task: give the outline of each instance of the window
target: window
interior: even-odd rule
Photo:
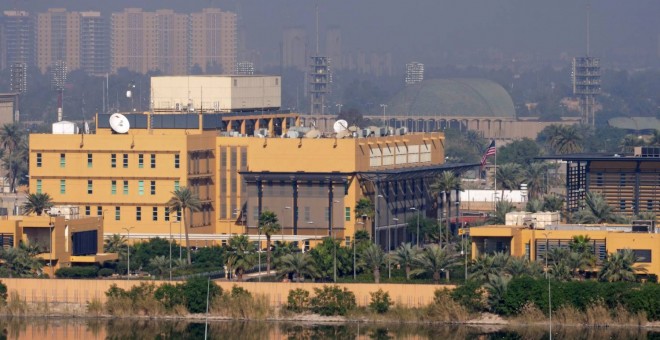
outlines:
[[[116,168],[116,154],[111,154],[111,168]]]
[[[165,207],[165,216],[164,220],[166,221],[170,221],[170,209],[169,207]]]
[[[647,210],[652,211],[653,209],[653,200],[647,200]]]
[[[138,183],[138,195],[144,195],[144,182],[143,180],[139,180]]]
[[[97,216],[103,216],[103,211],[102,206],[97,206]]]
[[[150,184],[150,193],[151,195],[155,195],[156,193],[156,181],[151,181]]]
[[[143,154],[139,154],[138,157],[138,168],[143,168],[144,166],[144,156]]]
[[[142,213],[141,207],[136,207],[136,221],[141,221],[141,215],[142,217],[141,211]]]
[[[115,207],[115,220],[118,221],[120,220],[121,216],[121,212],[120,207]]]
[[[305,208],[304,206],[304,218],[305,222],[307,222],[311,221],[311,211],[310,207],[306,206]]]
[[[111,194],[114,195],[116,194],[117,189],[117,185],[116,180],[112,180],[111,183]]]
[[[60,180],[60,194],[66,194],[66,180]]]
[[[92,180],[88,180],[87,183],[87,193],[89,194],[93,194],[93,182]]]
[[[175,182],[174,180],[174,191],[178,191],[180,187],[180,183],[177,179]]]
[[[66,166],[66,157],[64,153],[61,153],[60,156],[60,167],[63,168]]]
[[[42,165],[42,155],[41,153],[37,153],[36,156],[36,165],[37,167],[41,167]]]
[[[129,194],[129,190],[128,181],[123,181],[123,193],[124,195],[128,195]]]
[[[152,168],[156,168],[156,156],[155,154],[151,154],[150,157],[150,167]]]
[[[152,221],[157,221],[158,219],[158,209],[157,207],[153,207],[152,210]]]
[[[632,249],[633,254],[635,259],[635,263],[651,263],[652,261],[652,250],[650,249]],[[618,249],[618,252],[621,253],[625,250],[623,249]]]
[[[123,168],[128,168],[128,154],[123,154]]]
[[[351,245],[351,238],[350,236],[346,236],[345,239],[345,246],[348,247]]]
[[[238,86],[238,82],[237,79],[233,79],[233,86],[236,87]]]
[[[177,222],[181,221],[181,209],[179,208],[177,208],[176,215],[176,220]]]
[[[89,153],[87,155],[87,166],[88,168],[92,168],[93,166],[93,154]]]
[[[345,221],[350,221],[351,219],[351,211],[350,207],[345,207]]]
[[[624,211],[626,208],[626,201],[624,200],[620,200],[619,205],[621,211]]]
[[[41,179],[37,179],[36,182],[36,193],[42,193],[42,181]]]
[[[325,207],[324,210],[324,215],[325,221],[329,221],[330,217],[330,211],[329,207]]]
[[[180,156],[179,154],[175,154],[174,157],[174,168],[180,168]]]
[[[85,206],[85,214],[86,216],[90,216],[91,214],[91,206]]]

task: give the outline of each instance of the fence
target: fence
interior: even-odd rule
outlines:
[[[92,300],[97,299],[102,302],[106,302],[105,292],[114,284],[123,289],[128,289],[143,282],[152,283],[158,286],[169,281],[109,280],[38,279],[12,279],[1,279],[7,287],[9,293],[17,292],[22,299],[29,303],[51,303],[83,305]],[[370,304],[370,293],[381,289],[389,294],[393,301],[408,307],[420,307],[429,303],[433,300],[435,289],[454,289],[454,285],[406,284],[365,284],[338,284],[341,288],[346,288],[355,294],[357,304],[362,306]],[[254,294],[267,296],[272,306],[278,307],[286,303],[289,291],[298,288],[304,289],[313,294],[313,288],[319,288],[332,283],[324,283],[240,282],[214,281],[226,292],[236,285],[243,288]]]

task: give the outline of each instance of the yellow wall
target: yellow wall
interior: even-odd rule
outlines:
[[[152,283],[159,285],[169,281],[139,281],[117,280],[83,280],[61,279],[48,281],[48,286],[44,285],[45,280],[33,279],[2,279],[3,284],[7,285],[8,293],[15,291],[28,302],[34,302],[53,301],[83,304],[97,297],[102,303],[106,301],[105,292],[114,284],[123,289],[128,289],[142,282]],[[418,284],[414,285],[398,284],[337,284],[341,287],[345,287],[355,294],[358,305],[367,305],[370,301],[369,293],[382,289],[390,294],[392,301],[401,303],[405,306],[424,306],[433,300],[435,289],[452,289],[456,286],[448,285]],[[254,294],[263,294],[268,296],[272,306],[278,306],[285,303],[290,290],[300,288],[307,290],[314,295],[313,288],[320,288],[331,283],[326,284],[316,283],[282,283],[278,282],[270,283],[215,281],[225,291],[230,291],[234,285],[244,288]]]
[[[575,236],[584,235],[593,240],[605,240],[607,253],[610,254],[626,248],[633,249],[650,249],[652,257],[651,263],[637,263],[641,266],[647,269],[649,274],[655,274],[660,276],[660,234],[638,233],[633,233],[613,231],[589,230],[534,230],[516,226],[486,226],[484,227],[474,227],[470,229],[470,235],[472,238],[472,253],[473,259],[480,255],[476,252],[476,242],[481,242],[484,238],[493,237],[509,237],[511,241],[510,249],[511,255],[520,257],[525,255],[525,244],[530,243],[530,258],[535,259],[536,257],[534,244],[539,240],[545,240],[546,236],[551,240],[564,240],[569,241]]]

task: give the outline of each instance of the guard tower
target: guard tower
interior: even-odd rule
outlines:
[[[588,124],[595,125],[595,104],[596,96],[601,93],[601,77],[600,58],[586,56],[573,58],[572,73],[573,93],[579,100],[580,109],[582,118],[582,124]]]
[[[329,58],[324,56],[311,56],[310,85],[309,89],[311,100],[311,109],[310,111],[312,115],[319,114],[323,115],[325,107],[325,97],[328,92],[329,76]]]

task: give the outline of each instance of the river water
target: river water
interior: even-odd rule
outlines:
[[[150,320],[63,318],[5,318],[0,320],[0,339],[45,339],[50,340],[71,339],[204,339],[205,333],[208,339],[238,339],[242,340],[283,339],[297,340],[328,339],[412,339],[416,340],[427,339],[477,339],[481,340],[498,339],[549,339],[548,329],[538,327],[512,326],[464,326],[409,324],[355,323],[335,324],[317,324],[274,322],[264,322],[212,321],[207,324],[203,322]],[[574,339],[585,340],[616,339],[637,339],[642,340],[660,339],[660,329],[653,330],[625,327],[591,328],[569,327],[554,327],[552,339]]]

